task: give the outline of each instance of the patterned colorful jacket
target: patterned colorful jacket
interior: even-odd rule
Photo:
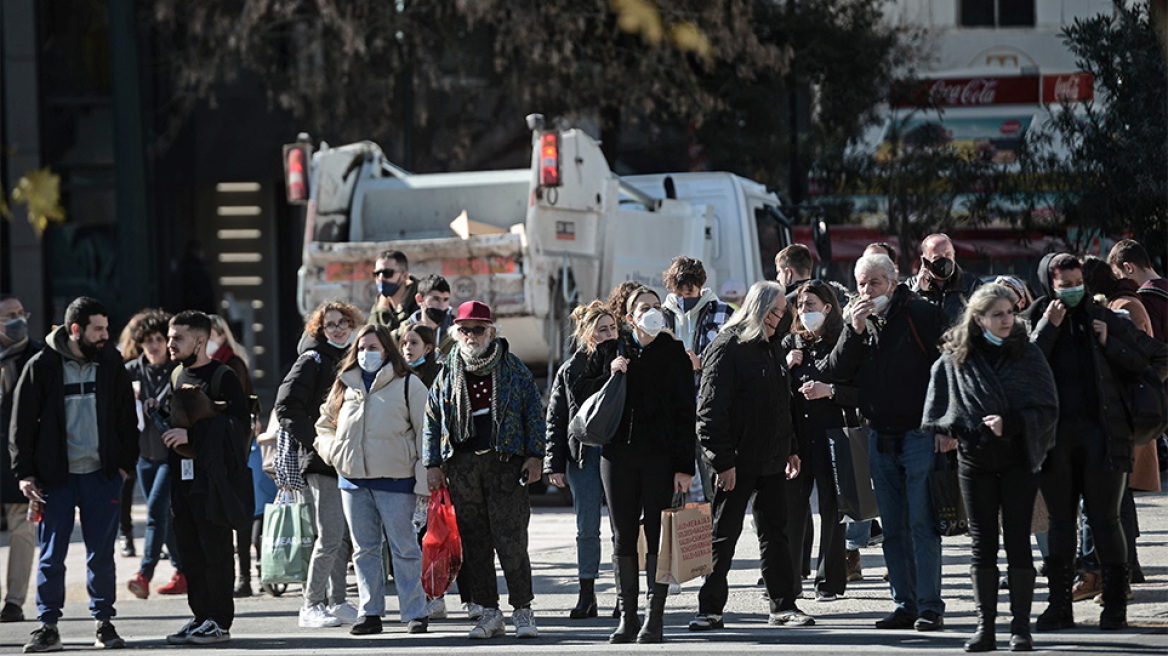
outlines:
[[[492,417],[495,423],[494,449],[499,453],[543,459],[545,452],[542,400],[530,371],[515,355],[510,353],[506,340],[498,339],[498,346],[507,350],[500,363],[498,401],[501,416]],[[423,459],[426,467],[440,466],[454,455],[454,443],[462,441],[462,437],[451,435],[457,428],[453,410],[453,384],[450,367],[444,367],[430,390],[426,410]]]

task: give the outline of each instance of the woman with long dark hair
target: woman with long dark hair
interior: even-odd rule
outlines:
[[[337,470],[344,514],[349,526],[354,547],[353,559],[360,597],[360,619],[350,630],[354,635],[381,633],[385,602],[384,588],[386,579],[382,558],[382,541],[388,541],[402,623],[408,623],[408,633],[427,632],[426,598],[421,585],[421,551],[414,528],[413,517],[418,497],[429,497],[425,469],[421,460],[427,388],[411,370],[400,353],[387,326],[366,325],[357,330],[354,343],[339,366],[337,378],[316,424],[317,434],[315,446],[322,459]]]
[[[808,517],[812,488],[817,486],[820,518],[820,545],[814,582],[816,601],[833,601],[844,594],[847,582],[845,527],[838,520],[838,508],[831,453],[826,431],[845,427],[849,415],[857,420],[858,389],[854,386],[831,381],[824,373],[828,359],[844,326],[840,304],[830,285],[817,279],[802,284],[795,292],[795,315],[791,333],[783,338],[792,391],[792,413],[800,450],[802,474],[788,485],[788,518],[786,534],[792,553],[793,572],[801,571],[805,533],[812,527],[800,518]],[[794,578],[795,596],[802,591],[800,579]]]
[[[627,296],[625,321],[632,325],[632,333],[598,344],[586,367],[577,399],[586,399],[618,371],[627,375],[626,398],[622,418],[615,437],[602,451],[600,474],[608,504],[614,539],[614,570],[617,577],[622,614],[618,628],[610,637],[611,643],[657,643],[663,641],[663,615],[669,585],[654,583],[650,589],[650,611],[643,628],[637,615],[639,582],[637,537],[643,520],[647,548],[646,571],[656,571],[661,511],[671,507],[673,495],[688,492],[694,469],[695,424],[692,364],[682,344],[663,330],[664,320],[659,296],[647,287],[638,287]]]
[[[577,395],[576,388],[581,385],[585,366],[598,345],[618,337],[618,324],[616,319],[598,299],[577,308],[572,313],[575,329],[573,334],[579,349],[558,370],[553,383],[547,414],[547,447],[544,470],[549,476],[550,483],[560,488],[570,485],[577,526],[577,554],[579,593],[577,604],[570,614],[571,619],[595,618],[598,614],[594,585],[598,575],[601,553],[600,524],[603,493],[600,472],[601,448],[583,444],[568,436],[568,424],[584,400]]]
[[[999,283],[982,286],[972,295],[960,321],[944,334],[941,356],[934,364],[922,419],[922,429],[958,439],[959,477],[973,545],[970,571],[979,623],[975,635],[964,644],[965,651],[976,652],[995,650],[995,627],[999,582],[997,564],[999,513],[1007,559],[1010,606],[1012,615],[1010,648],[1014,651],[1031,651],[1030,613],[1036,575],[1029,538],[1040,469],[1054,444],[1059,402],[1052,372],[1040,348],[1030,343],[1025,328],[1014,320],[1015,294]]]

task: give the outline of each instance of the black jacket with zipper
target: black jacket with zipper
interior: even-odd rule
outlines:
[[[738,476],[777,474],[784,471],[788,456],[799,453],[800,447],[795,436],[791,413],[790,377],[786,368],[780,338],[776,336],[768,340],[742,341],[739,327],[733,326],[723,330],[710,346],[704,357],[698,403],[697,430],[705,461],[719,474],[735,467]]]
[[[667,332],[662,332],[647,347],[642,348],[631,335],[622,334],[618,339],[601,343],[587,362],[577,396],[583,400],[600,389],[609,377],[611,361],[616,357],[619,342],[629,360],[626,377],[626,401],[620,425],[613,441],[604,447],[604,456],[609,459],[654,457],[665,453],[675,473],[694,474],[695,428],[695,406],[692,364],[681,343]]]
[[[575,388],[580,386],[589,357],[585,351],[577,350],[569,360],[563,363],[557,372],[550,392],[546,422],[546,452],[543,472],[564,474],[569,461],[578,468],[583,468],[584,453],[583,444],[568,435],[568,427],[571,420],[576,414],[583,399],[577,396]]]
[[[803,351],[802,363],[790,369],[792,408],[795,431],[799,441],[802,467],[809,471],[822,466],[831,467],[826,432],[830,429],[857,425],[858,417],[856,410],[859,393],[855,386],[847,383],[832,383],[825,374],[831,353],[838,339],[838,334],[825,335],[816,340],[808,340],[795,332],[783,338],[783,353],[798,349]],[[808,400],[798,389],[811,380],[835,385],[835,396]]]
[[[300,355],[279,387],[275,407],[280,424],[300,446],[300,466],[303,474],[321,474],[333,477],[337,476],[335,469],[325,463],[316,452],[313,446],[316,436],[315,423],[320,415],[320,408],[325,401],[336,379],[338,365],[345,351],[332,345],[322,336],[312,336],[305,334],[301,338],[298,348]]]

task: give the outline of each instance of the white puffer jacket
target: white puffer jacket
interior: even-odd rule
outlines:
[[[428,496],[427,473],[422,463],[424,415],[428,389],[416,375],[409,375],[404,379],[395,375],[392,366],[385,366],[378,373],[370,389],[366,392],[361,370],[356,367],[342,372],[338,378],[345,386],[343,402],[338,412],[333,412],[332,395],[322,404],[320,416],[316,423],[315,449],[322,459],[342,476],[348,479],[391,478],[400,479],[415,477],[415,494]],[[407,407],[406,382],[409,386]]]

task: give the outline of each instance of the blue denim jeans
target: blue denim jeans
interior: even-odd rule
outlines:
[[[114,546],[117,535],[123,481],[119,475],[109,479],[100,471],[87,474],[69,474],[67,486],[42,488],[46,499],[37,535],[40,552],[37,582],[38,621],[55,625],[60,617],[65,600],[65,563],[77,507],[80,511],[82,535],[86,552],[87,582],[91,615],[98,620],[110,619],[115,615],[116,573],[114,558]]]
[[[601,554],[600,529],[603,489],[600,473],[601,448],[592,446],[582,446],[585,451],[583,468],[578,468],[574,462],[566,464],[565,475],[573,497],[573,504],[576,517],[577,534],[576,538],[577,550],[578,579],[594,579],[598,577]]]
[[[177,572],[182,573],[181,558],[174,532],[171,516],[171,500],[169,467],[167,461],[155,462],[140,457],[136,467],[138,480],[142,488],[147,507],[147,519],[143,554],[139,570],[147,580],[152,580],[164,542],[167,547],[171,563]]]
[[[929,610],[943,615],[945,605],[941,597],[941,539],[936,530],[936,520],[930,493],[929,476],[935,461],[933,434],[915,430],[904,433],[902,453],[878,453],[876,432],[872,431],[870,439],[870,468],[884,533],[883,551],[888,572],[892,598],[898,607],[913,615]]]
[[[858,522],[846,522],[846,550],[853,551],[867,547],[871,539],[871,519]]]
[[[344,514],[350,528],[354,550],[353,558],[359,592],[359,615],[364,616],[382,616],[385,611],[385,585],[386,577],[382,557],[383,538],[388,540],[402,623],[426,616],[426,600],[421,581],[421,551],[412,521],[416,500],[416,495],[360,488],[355,490],[342,489],[341,494]]]

